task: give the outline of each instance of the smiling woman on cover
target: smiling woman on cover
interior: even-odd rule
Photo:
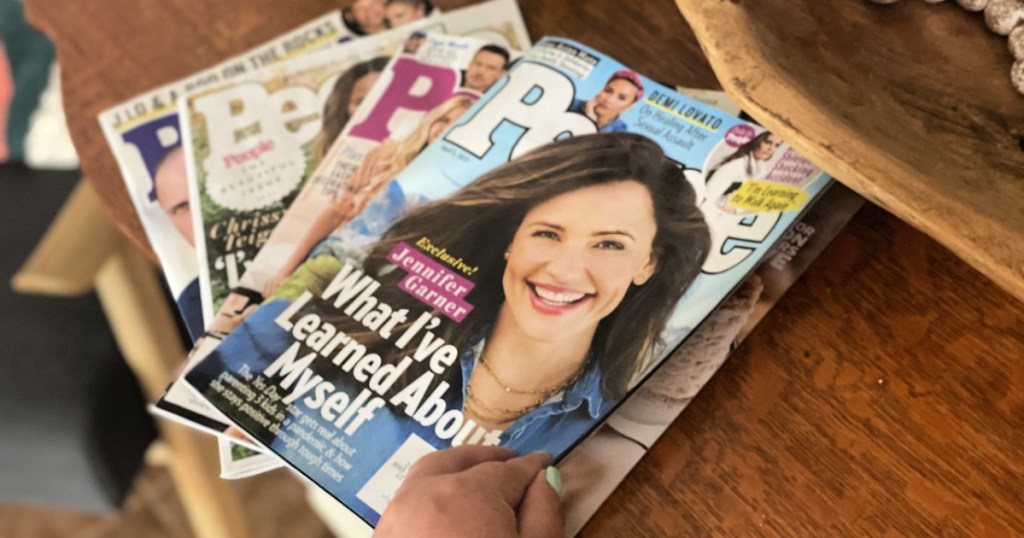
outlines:
[[[636,134],[614,133],[574,137],[545,145],[494,169],[448,197],[417,206],[398,219],[365,254],[362,270],[380,283],[373,296],[394,310],[409,309],[408,321],[392,330],[399,335],[428,307],[398,286],[407,273],[390,263],[387,256],[400,242],[413,246],[421,237],[478,267],[470,278],[475,286],[463,297],[474,309],[459,324],[447,318],[432,332],[460,351],[457,361],[424,392],[430,395],[445,382],[444,408],[462,410],[467,422],[449,442],[468,444],[495,441],[519,451],[547,450],[555,454],[569,447],[615,405],[651,364],[651,354],[676,305],[699,272],[710,248],[709,230],[695,202],[694,189],[656,143]],[[229,362],[246,357],[277,357],[294,341],[274,320],[289,306],[287,299],[273,299],[261,307],[210,355]],[[435,427],[419,425],[400,404],[353,436],[351,442],[390,454],[412,433],[431,440]],[[294,315],[313,312],[387,363],[396,364],[413,350],[400,348],[319,298]],[[346,392],[356,395],[363,387],[329,361],[317,361],[317,373]],[[414,363],[383,397],[388,401],[426,371],[427,363]],[[313,261],[334,263],[334,271],[322,271],[323,286],[333,279],[340,262],[325,255]]]
[[[478,265],[473,288],[464,299],[475,308],[460,324],[448,320],[438,332],[461,352],[460,367],[452,366],[447,383],[464,390],[448,390],[449,408],[459,408],[482,427],[504,430],[501,444],[520,450],[566,448],[618,400],[644,369],[676,303],[699,272],[709,248],[708,229],[694,199],[694,190],[654,142],[638,135],[619,133],[576,137],[548,144],[485,174],[450,197],[420,206],[398,220],[368,253],[363,268],[382,284],[377,293],[383,303],[415,310],[422,305],[397,286],[405,271],[395,271],[385,257],[400,242],[414,244],[421,236]],[[345,319],[336,322],[345,331]]]
[[[364,427],[345,433],[327,417],[316,419],[358,451],[358,461],[339,483],[307,464],[302,470],[367,515],[354,497],[397,450],[418,438],[437,448],[465,444],[499,444],[522,453],[543,450],[559,455],[586,434],[651,366],[652,352],[679,300],[700,271],[709,249],[709,232],[691,186],[656,143],[635,134],[615,133],[575,137],[550,143],[490,171],[452,195],[408,210],[364,255],[363,271],[381,284],[372,295],[393,310],[408,309],[408,318],[390,331],[401,335],[428,307],[398,286],[407,273],[388,261],[388,255],[400,242],[413,246],[421,237],[478,267],[470,278],[475,285],[463,298],[474,308],[459,324],[447,318],[430,331],[460,351],[452,364],[433,377],[428,362],[418,363],[402,359],[416,351],[417,343],[399,349],[393,340],[367,328],[320,297],[288,314],[293,321],[311,314],[364,348],[362,358],[374,354],[390,366],[405,362],[408,369],[381,393],[383,406]],[[222,362],[226,370],[237,371],[243,361],[254,371],[262,371],[295,343],[295,337],[278,322],[291,301],[279,297],[264,304],[205,360]],[[369,388],[325,358],[310,365],[332,390],[354,397]],[[273,428],[252,432],[289,461],[304,466],[303,455]],[[339,271],[340,261],[324,255],[312,261],[323,262],[322,283],[308,287],[315,298]],[[322,410],[306,409],[297,400],[289,415],[319,417]],[[440,414],[462,411],[439,432]],[[211,381],[197,380],[195,370],[190,381],[206,387]],[[393,401],[400,394],[417,396]]]

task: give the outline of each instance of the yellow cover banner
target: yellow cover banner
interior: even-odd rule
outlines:
[[[797,209],[804,206],[808,198],[808,193],[802,189],[785,185],[751,179],[742,184],[728,199],[730,205],[736,208],[756,212],[782,212]]]

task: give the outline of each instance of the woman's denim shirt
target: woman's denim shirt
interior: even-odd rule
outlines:
[[[321,468],[321,463],[309,458],[309,453],[263,429],[250,431],[258,441],[272,449],[372,524],[376,523],[380,514],[358,499],[358,493],[364,485],[414,433],[438,450],[450,446],[450,441],[439,440],[434,433],[434,425],[425,427],[403,413],[386,406],[376,410],[375,416],[364,423],[351,435],[345,435],[316,410],[305,410],[300,414],[315,418],[319,424],[335,431],[336,437],[355,450],[351,457],[339,456],[351,465],[342,470],[342,480],[335,480]],[[524,454],[542,450],[558,457],[583,437],[614,404],[601,396],[601,376],[597,360],[591,360],[587,369],[573,385],[518,419],[502,433],[500,445]],[[222,368],[237,373],[244,363],[253,372],[262,372],[294,343],[294,338],[274,321],[288,305],[290,301],[279,299],[262,305],[215,350],[188,378],[202,391],[203,382],[194,380],[216,378]],[[447,409],[462,409],[468,380],[484,342],[481,338],[476,344],[462,351],[459,358],[461,378],[452,382],[461,384],[461,390],[447,390],[444,398]],[[364,387],[339,369],[337,379],[327,379],[354,398]],[[291,423],[299,422],[297,413],[288,412]],[[292,405],[300,409],[304,407],[301,398]]]

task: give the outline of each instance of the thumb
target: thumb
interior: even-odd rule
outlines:
[[[565,535],[564,520],[560,510],[560,495],[548,480],[547,473],[552,469],[557,476],[557,470],[553,466],[541,470],[527,488],[517,514],[519,535],[523,537],[536,538],[561,538]],[[558,481],[560,487],[560,475]]]

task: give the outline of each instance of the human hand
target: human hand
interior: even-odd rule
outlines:
[[[337,223],[348,221],[354,213],[357,205],[356,200],[359,191],[351,189],[346,183],[343,190],[337,193],[331,201],[330,206],[325,210],[334,212],[337,216]]]
[[[560,511],[560,476],[555,468],[550,467],[551,456],[542,452],[517,457],[512,450],[492,446],[466,445],[429,454],[414,464],[382,516],[374,534],[375,538],[485,537],[490,538],[561,538],[564,534],[564,521]],[[549,483],[549,472],[553,475]]]
[[[394,153],[394,145],[388,145],[388,147],[381,146],[376,148],[372,159],[369,164],[370,183],[366,187],[371,187],[380,182],[383,175],[391,171],[392,167],[392,160]]]
[[[352,220],[367,207],[372,200],[388,185],[388,181],[377,181],[353,197],[353,205],[348,220]]]
[[[370,150],[357,168],[347,180],[345,186],[346,190],[353,193],[358,193],[373,186],[374,179],[382,173],[387,171],[390,167],[390,164],[386,158],[386,153],[391,153],[384,150],[384,144]]]

